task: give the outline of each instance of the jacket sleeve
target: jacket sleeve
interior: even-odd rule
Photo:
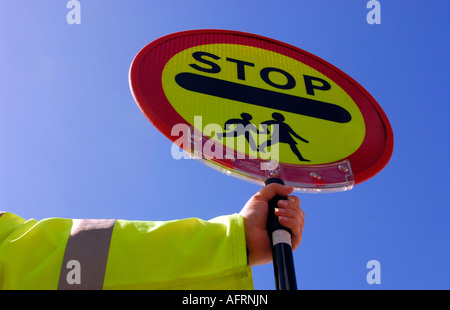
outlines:
[[[40,221],[26,220],[7,212],[0,215],[0,288],[7,289],[205,289],[253,289],[251,270],[247,265],[247,261],[243,218],[237,214],[218,217],[208,221],[194,218],[164,222],[148,221],[47,219]]]

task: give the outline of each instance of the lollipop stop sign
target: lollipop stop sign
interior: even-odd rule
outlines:
[[[173,34],[157,39],[146,46],[137,54],[130,68],[130,87],[136,102],[143,113],[156,128],[174,143],[174,150],[181,148],[187,154],[213,168],[237,178],[263,185],[275,181],[293,186],[297,191],[314,192],[330,192],[348,190],[354,186],[374,176],[387,165],[393,150],[393,133],[387,117],[375,99],[358,83],[339,69],[322,59],[296,47],[275,40],[252,34],[225,30],[193,30]],[[287,284],[294,279],[277,278],[277,287],[294,290],[296,285]]]

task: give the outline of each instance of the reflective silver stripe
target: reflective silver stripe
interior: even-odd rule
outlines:
[[[67,243],[61,268],[58,289],[62,290],[66,289],[97,290],[102,290],[104,279],[110,243],[114,225],[116,220],[94,220],[88,219],[78,220],[74,219],[70,236]]]
[[[277,230],[272,233],[272,244],[275,245],[279,243],[286,243],[290,245],[292,248],[291,239],[291,234],[287,231],[282,229],[278,229],[280,230]]]

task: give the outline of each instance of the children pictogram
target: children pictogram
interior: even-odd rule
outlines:
[[[301,154],[297,147],[297,143],[293,137],[294,137],[305,143],[309,143],[309,141],[303,138],[294,131],[288,124],[284,122],[285,118],[282,114],[276,112],[272,114],[272,120],[269,120],[262,123],[264,130],[259,130],[251,121],[253,117],[247,113],[241,113],[241,118],[235,118],[227,120],[224,125],[224,130],[230,130],[223,133],[218,133],[217,135],[219,139],[226,137],[233,137],[235,138],[241,135],[244,135],[252,150],[255,151],[260,151],[265,153],[267,147],[277,143],[287,143],[300,161],[306,162],[310,162],[310,160],[304,158]],[[250,132],[254,131],[257,135],[262,134],[271,134],[271,137],[262,143],[258,147]],[[269,128],[273,124],[273,132],[271,133]],[[230,125],[236,125],[231,131],[230,129]]]

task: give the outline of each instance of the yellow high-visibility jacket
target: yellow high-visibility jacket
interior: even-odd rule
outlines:
[[[0,289],[253,289],[251,269],[247,264],[247,258],[243,217],[238,214],[217,217],[208,221],[194,218],[164,222],[156,221],[96,220],[77,220],[57,218],[51,218],[38,221],[34,219],[27,220],[8,212],[0,212]]]

